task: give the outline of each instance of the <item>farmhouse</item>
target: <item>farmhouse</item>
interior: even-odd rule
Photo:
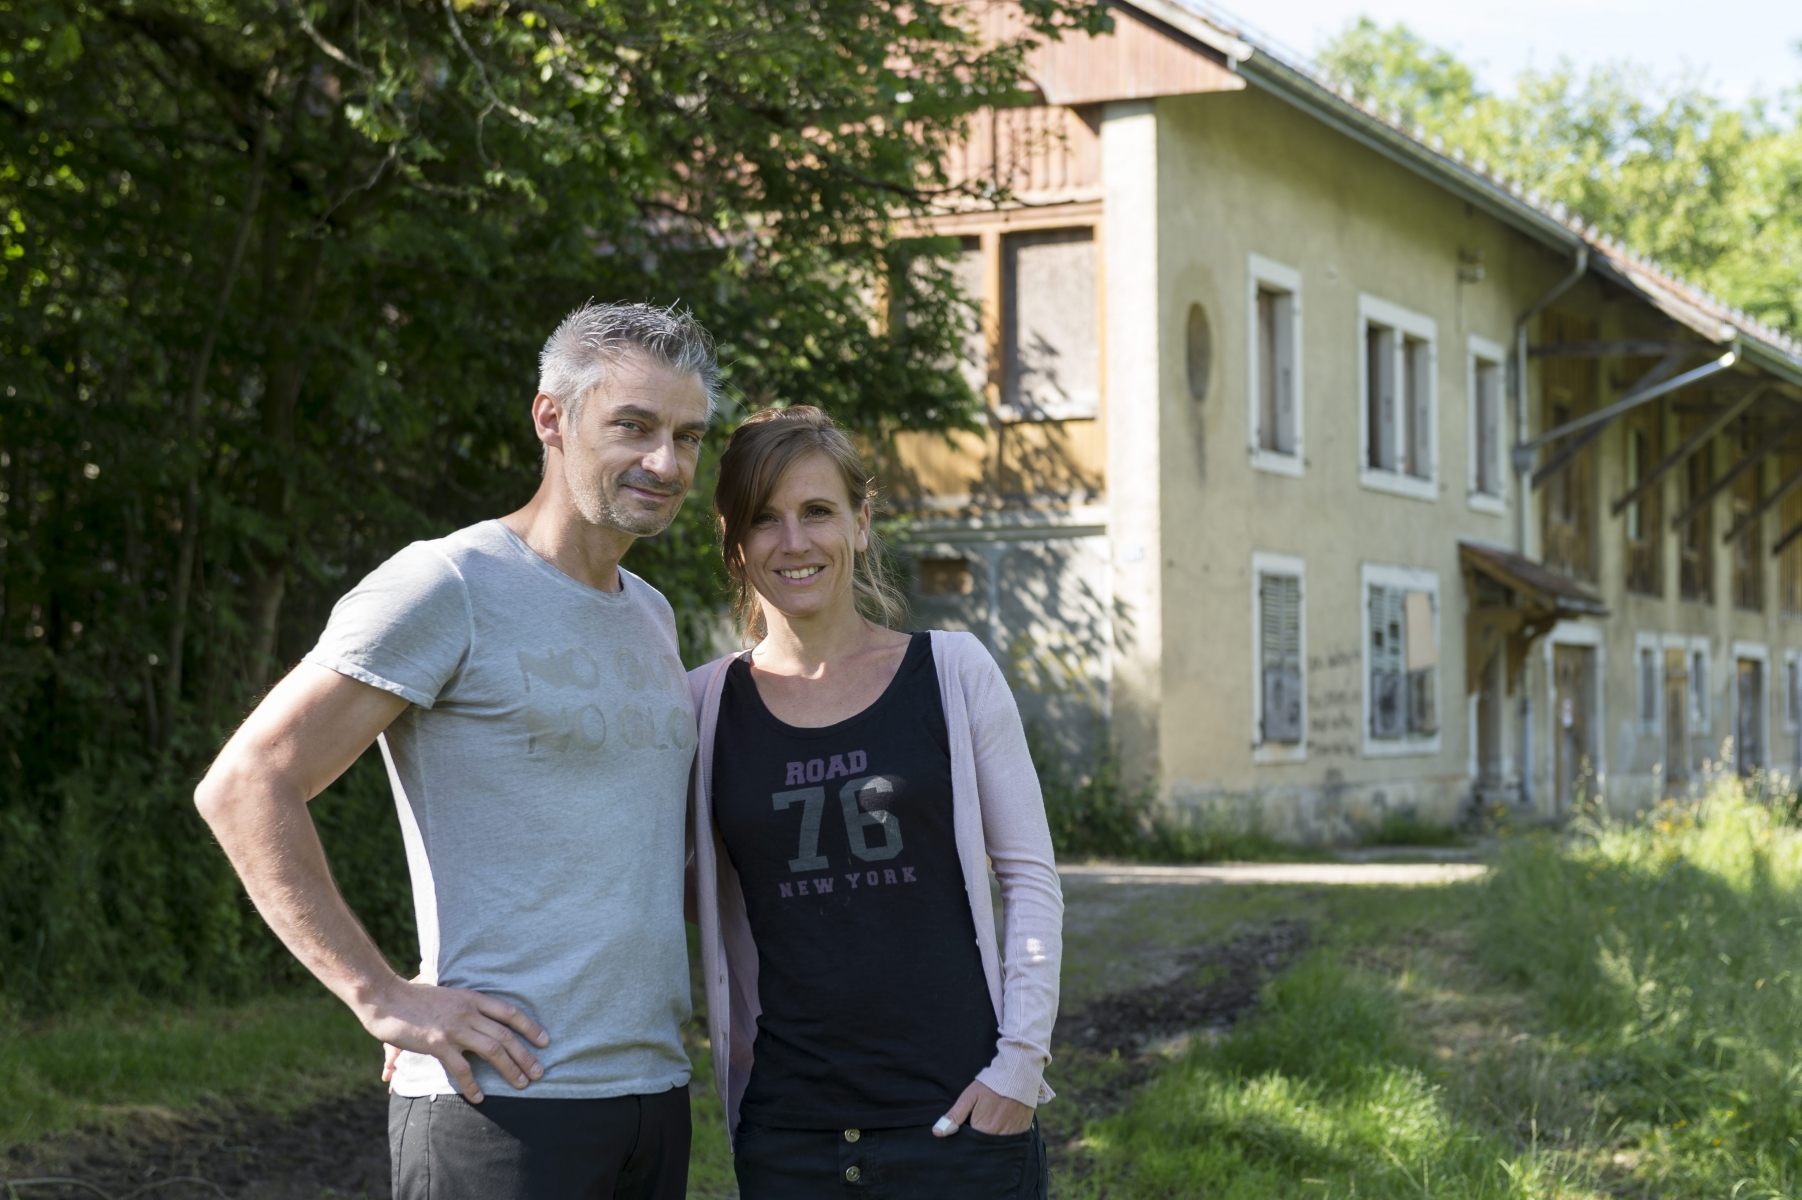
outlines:
[[[1556,816],[1588,795],[1630,808],[1686,787],[1710,766],[1795,770],[1802,747],[1802,348],[1636,258],[1561,210],[1437,148],[1265,46],[1174,0],[1120,0],[1113,34],[1044,45],[1028,63],[1036,104],[985,113],[947,164],[955,177],[1005,183],[1011,202],[944,210],[928,228],[961,239],[960,279],[982,312],[965,367],[989,403],[982,435],[903,435],[884,456],[883,487],[908,524],[917,622],[973,630],[992,648],[1042,737],[1091,754],[1111,738],[1126,774],[1179,814],[1225,809],[1290,839],[1344,838],[1397,812],[1443,823],[1481,804]]]

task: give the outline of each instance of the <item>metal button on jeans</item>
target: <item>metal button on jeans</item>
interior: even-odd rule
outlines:
[[[857,1182],[861,1174],[860,1169],[857,1165],[852,1165],[845,1170],[845,1177],[847,1181],[853,1183]]]
[[[845,1140],[850,1143],[854,1143],[858,1141],[861,1135],[860,1130],[856,1129],[846,1129],[843,1135]]]

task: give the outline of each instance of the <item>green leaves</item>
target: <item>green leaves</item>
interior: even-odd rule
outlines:
[[[1587,222],[1773,326],[1802,333],[1802,109],[1794,95],[1781,105],[1755,100],[1736,110],[1687,80],[1664,86],[1623,63],[1600,67],[1581,77],[1567,64],[1519,75],[1510,93],[1484,93],[1465,64],[1399,25],[1384,29],[1365,17],[1347,28],[1320,54],[1321,69],[1409,127],[1419,127],[1488,171],[1566,205]]]
[[[948,290],[903,278],[908,320],[891,331],[887,310],[896,225],[944,185],[936,154],[968,111],[1013,87],[1022,48],[979,43],[959,11],[899,2],[707,0],[0,0],[0,377],[0,657],[0,815],[58,845],[60,785],[85,761],[105,786],[133,771],[156,796],[176,796],[258,694],[311,645],[336,595],[403,544],[516,508],[536,487],[539,453],[526,416],[541,340],[566,311],[592,296],[688,304],[716,334],[740,405],[817,402],[867,436],[969,423],[976,403],[953,368],[963,312]],[[693,656],[702,652],[721,593],[704,493],[670,534],[636,548],[629,563],[672,594]],[[49,859],[34,859],[0,881],[0,972],[38,952]],[[121,891],[120,906],[188,905],[197,876],[233,895],[222,859]],[[1098,19],[1087,3],[1037,3],[1031,11],[1044,31]],[[136,976],[128,949],[118,971],[147,987],[186,987],[168,956]],[[193,831],[154,805],[141,819],[178,842]],[[85,824],[95,852],[143,830]],[[925,251],[918,280],[943,282]],[[206,916],[191,936],[225,937]],[[41,978],[79,978],[79,963]]]

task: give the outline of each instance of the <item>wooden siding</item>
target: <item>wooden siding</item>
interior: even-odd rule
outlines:
[[[966,138],[947,153],[945,166],[953,184],[984,181],[1029,199],[1051,195],[1097,196],[1101,185],[1099,137],[1095,129],[1067,107],[1033,106],[998,110],[984,109],[972,116]]]
[[[1078,105],[1242,89],[1246,80],[1227,68],[1216,52],[1203,49],[1157,20],[1121,5],[1111,7],[1115,31],[1093,38],[1068,35],[1057,41],[1043,41],[1026,56],[1026,74],[1050,105]],[[1015,3],[990,4],[981,15],[984,36],[997,41],[1017,37],[1026,31],[1023,15]]]

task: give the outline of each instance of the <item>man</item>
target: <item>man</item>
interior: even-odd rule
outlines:
[[[195,799],[263,915],[293,953],[380,1039],[401,1051],[391,1073],[390,1136],[396,1200],[612,1197],[683,1197],[689,1152],[688,1063],[678,1032],[690,1013],[683,907],[685,793],[695,744],[694,719],[669,604],[618,562],[636,539],[665,529],[690,486],[718,383],[710,338],[688,314],[640,305],[588,305],[570,315],[545,344],[531,416],[545,453],[542,486],[522,510],[400,551],[340,600],[318,645],[248,718],[202,781]],[[379,737],[400,815],[418,916],[422,973],[410,983],[392,970],[338,893],[305,806]]]

